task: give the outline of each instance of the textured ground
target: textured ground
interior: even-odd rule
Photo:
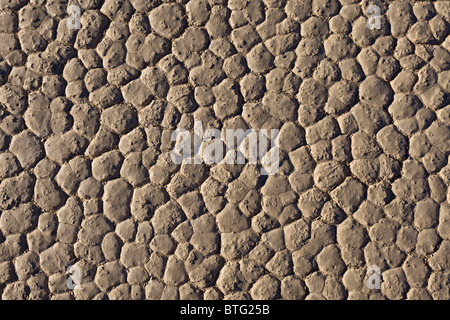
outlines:
[[[0,0],[0,295],[2,299],[442,299],[450,299],[450,108],[449,1],[267,0],[78,0],[82,11],[80,31],[67,29],[67,5],[78,3],[64,0]],[[280,128],[280,168],[277,176],[261,176],[255,165],[173,165],[170,156],[172,131],[176,128],[192,128],[195,119],[212,128]],[[381,290],[369,290],[366,284],[368,266],[379,266],[382,277]],[[367,28],[367,6],[377,4],[382,14],[380,31]],[[69,290],[66,269],[73,264],[81,271],[81,289]]]

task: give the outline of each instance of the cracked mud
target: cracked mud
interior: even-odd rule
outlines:
[[[0,0],[0,299],[441,299],[450,300],[450,68],[450,1],[310,0],[33,0]],[[195,121],[201,121],[206,129],[279,129],[280,166],[276,175],[262,176],[258,164],[174,164],[170,157],[175,143],[170,136],[176,128],[193,130]],[[81,7],[80,29],[68,28],[68,5]],[[380,7],[379,28],[368,28],[370,4]],[[368,269],[376,266],[382,286],[370,289]],[[76,281],[77,288],[68,287],[68,280]]]

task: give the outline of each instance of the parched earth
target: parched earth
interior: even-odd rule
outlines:
[[[109,0],[0,0],[0,299],[446,299],[450,299],[450,68],[450,1],[310,0]],[[280,166],[276,175],[263,176],[256,164],[174,164],[170,156],[175,144],[170,137],[176,128],[194,129],[194,121],[202,121],[205,128],[279,129]],[[69,29],[67,7],[76,4],[81,10],[81,29]],[[380,8],[380,15],[368,9],[372,4]],[[381,288],[371,285],[379,274]]]

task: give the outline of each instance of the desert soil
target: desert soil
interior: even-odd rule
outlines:
[[[0,0],[0,299],[446,299],[450,299],[450,68],[450,1],[310,0],[43,0]],[[280,167],[276,175],[262,176],[258,165],[173,164],[171,133],[177,128],[192,129],[196,120],[208,128],[279,129]],[[81,10],[81,29],[69,28],[67,6],[78,5]],[[381,288],[367,286],[369,269],[380,271]],[[380,16],[367,12],[370,5],[379,6]],[[378,20],[380,28],[368,28]]]

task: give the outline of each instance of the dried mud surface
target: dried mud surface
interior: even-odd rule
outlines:
[[[105,0],[79,0],[82,28],[74,31],[67,28],[67,5],[78,3],[62,0],[0,0],[0,299],[450,299],[450,108],[449,1],[267,0]],[[172,130],[179,128],[192,129],[195,119],[212,128],[280,128],[280,168],[275,176],[262,176],[256,165],[175,165],[170,160]],[[381,9],[381,29],[369,30],[367,8],[373,3]],[[382,279],[381,290],[366,287],[368,267],[379,266]],[[67,268],[73,264],[80,269],[81,288],[69,290]]]

